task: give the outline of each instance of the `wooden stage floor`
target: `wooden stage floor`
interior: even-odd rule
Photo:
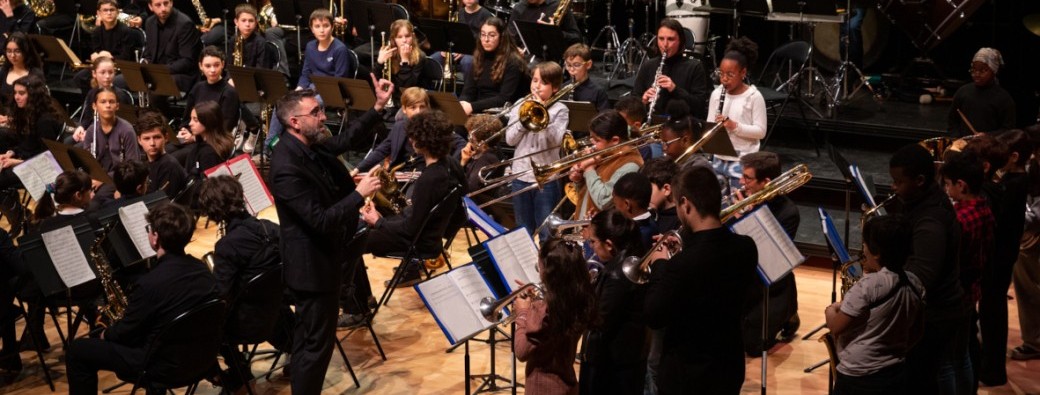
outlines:
[[[380,310],[374,325],[389,360],[382,361],[367,330],[353,333],[342,343],[362,386],[355,388],[338,352],[334,354],[325,379],[324,393],[407,394],[464,394],[464,358],[462,349],[446,354],[448,342],[414,291],[408,288],[396,292],[389,305]],[[767,391],[772,394],[826,394],[827,368],[821,368],[807,374],[803,369],[827,357],[824,345],[816,340],[798,341],[778,345],[768,354]],[[800,334],[806,333],[823,321],[823,311],[830,299],[831,271],[810,267],[796,269],[802,327]],[[1026,362],[1008,361],[1009,383],[1003,386],[981,389],[981,394],[1040,394],[1040,359]],[[25,351],[21,356],[26,367],[13,382],[0,387],[0,393],[16,395],[49,393],[35,355]],[[48,320],[47,333],[53,349],[45,357],[51,366],[58,393],[66,393],[68,389],[64,374],[63,351],[53,324]],[[374,291],[379,294],[397,262],[365,256]],[[216,226],[202,229],[203,219],[188,252],[198,257],[211,250],[216,237]],[[258,394],[290,394],[289,380],[277,372],[268,380],[261,378],[254,384]],[[742,393],[759,393],[761,382],[760,359],[747,358],[746,377]],[[489,369],[489,352],[487,344],[473,343],[470,348],[473,374],[486,373]],[[499,343],[496,366],[500,375],[510,377],[509,343]],[[1009,300],[1010,323],[1009,348],[1021,343],[1015,301]],[[453,262],[469,262],[466,238],[459,235],[452,248]],[[115,384],[118,380],[108,371],[100,375],[101,388]],[[202,394],[216,394],[220,390],[204,382],[198,391]],[[254,364],[254,374],[265,371],[269,361]],[[273,219],[275,212],[269,208],[260,216]],[[128,394],[131,387],[125,386],[111,393]],[[518,364],[518,379],[523,382],[523,364]],[[24,321],[18,321],[19,334]]]

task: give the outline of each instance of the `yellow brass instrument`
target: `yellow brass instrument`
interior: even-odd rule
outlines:
[[[720,216],[722,222],[725,222],[737,214],[742,212],[747,208],[753,207],[769,201],[776,197],[788,194],[808,182],[813,177],[806,164],[800,164],[783,173],[776,178],[771,180],[759,191],[738,202],[727,207],[722,210]]]
[[[920,141],[918,144],[925,148],[931,155],[935,164],[940,164],[944,163],[948,156],[954,152],[961,152],[966,145],[968,141],[974,138],[974,134],[956,139],[944,136],[931,138]]]
[[[479,305],[480,312],[485,319],[491,322],[499,324],[506,324],[512,322],[512,314],[508,317],[503,316],[502,311],[518,297],[526,297],[530,294],[535,300],[544,299],[544,293],[541,287],[534,283],[528,283],[504,297],[496,300],[492,297],[485,297],[480,300]]]
[[[647,253],[643,257],[629,256],[622,261],[622,272],[627,279],[637,284],[645,284],[649,281],[653,262],[651,258],[655,251],[663,250],[667,252],[667,258],[669,259],[682,251],[682,238],[678,230],[672,230],[661,235],[659,239]]]
[[[278,24],[271,3],[263,4],[258,13],[258,25],[261,31],[265,31],[269,28]]]
[[[394,56],[392,54],[386,61],[383,70],[383,79],[390,81],[392,80],[392,64]],[[385,31],[381,33],[382,44],[380,48],[387,48],[386,37],[386,33]],[[386,103],[386,107],[393,107],[394,105],[392,95],[391,96]],[[390,47],[391,51],[396,48]]]
[[[893,194],[887,198],[879,203],[875,206],[868,209],[861,215],[860,222],[861,229],[866,222],[871,218],[878,216],[886,215],[885,208],[894,202],[897,195]]]
[[[380,166],[371,172],[371,175],[379,178],[381,185],[380,189],[373,195],[373,200],[377,207],[386,209],[393,214],[400,214],[410,203],[404,194],[394,175],[395,173],[406,165],[412,162],[415,158],[388,169],[388,163],[384,163],[384,166]]]
[[[552,23],[556,26],[560,26],[565,15],[571,4],[571,0],[560,0],[559,4],[553,14],[552,19]]]
[[[238,31],[236,26],[236,32],[233,49],[232,56],[232,65],[235,66],[242,67],[244,64],[244,44],[242,36],[240,31]]]
[[[208,270],[212,273],[215,269],[215,251],[210,251],[203,255],[202,260],[207,267]],[[222,222],[218,225],[217,234],[217,239],[223,238],[226,233],[226,222]]]
[[[49,16],[54,13],[55,9],[55,4],[53,0],[28,0],[27,4],[30,9],[34,12],[37,18],[44,18]]]
[[[333,32],[334,36],[339,37],[340,39],[345,41],[347,29],[346,21],[346,9],[344,5],[344,0],[340,0],[338,6],[339,13],[339,17],[344,18],[344,23],[340,24],[338,23],[334,23],[334,28]],[[334,10],[333,5],[334,0],[330,0],[330,11]]]
[[[496,173],[498,169],[512,165],[512,163],[529,158],[533,156],[554,150],[560,150],[563,156],[571,155],[592,145],[591,141],[587,138],[579,140],[574,139],[572,134],[566,132],[559,146],[546,148],[541,150],[524,155],[511,158],[507,160],[497,162],[478,169],[478,176],[483,184],[488,184],[497,183],[497,179],[488,179],[489,176]],[[478,194],[476,191],[469,195],[472,196]],[[483,189],[478,192],[484,192]]]
[[[718,123],[710,129],[704,132],[697,142],[693,144],[685,150],[679,156],[675,158],[674,162],[681,168],[685,165],[688,160],[692,159],[694,154],[702,149],[711,139],[715,134],[724,129],[724,125],[725,121]]]
[[[203,25],[197,26],[200,31],[210,30],[216,23],[216,20],[208,17],[204,8],[199,0],[190,0],[197,13]]]
[[[447,52],[444,58],[445,60],[443,70],[441,89],[443,91],[449,91],[449,83],[451,88],[450,91],[454,93],[456,82],[453,54],[452,52]],[[448,21],[455,23],[459,21],[459,13],[458,0],[449,0],[449,8]]]
[[[505,133],[509,128],[518,123],[528,132],[538,132],[543,130],[549,125],[551,121],[548,108],[567,95],[575,88],[575,84],[571,83],[563,87],[544,103],[534,99],[534,94],[529,94],[513,105],[502,110],[498,115],[508,114],[519,105],[517,119],[491,135],[486,139],[475,143],[479,147],[485,147],[489,141],[492,141]]]
[[[548,227],[553,235],[562,237],[563,239],[573,241],[584,241],[584,237],[579,230],[578,232],[574,232],[564,233],[565,230],[576,228],[583,228],[591,223],[591,219],[577,220],[565,220],[553,213],[546,218],[543,225]]]
[[[88,15],[78,14],[78,21],[80,29],[88,33],[93,33],[97,27],[97,15]],[[120,11],[117,17],[117,22],[123,23],[125,25],[129,25],[129,21],[133,16]]]
[[[122,319],[128,305],[128,300],[120,285],[113,279],[113,270],[103,250],[103,243],[107,236],[110,226],[106,226],[95,240],[89,251],[90,257],[96,268],[106,299],[106,304],[101,308],[101,312],[106,320],[109,327],[111,325]]]
[[[847,292],[855,283],[861,279],[864,273],[862,267],[862,260],[853,260],[855,261],[850,261],[842,265],[840,269],[841,281],[841,285],[840,294],[843,298]]]

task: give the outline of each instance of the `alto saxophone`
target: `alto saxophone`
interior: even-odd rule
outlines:
[[[240,31],[238,31],[235,36],[235,39],[232,56],[232,65],[235,66],[242,67],[244,64],[244,45],[242,36]]]
[[[449,83],[451,84],[451,92],[454,92],[456,83],[453,54],[449,47],[449,52],[446,53],[443,71],[441,90],[444,91],[448,91]],[[459,17],[458,0],[449,1],[449,8],[448,21],[454,23],[458,23]]]
[[[113,279],[113,271],[103,250],[103,243],[107,236],[109,227],[105,227],[102,232],[96,239],[89,251],[90,257],[97,270],[99,278],[105,294],[106,305],[100,309],[104,319],[107,319],[107,326],[110,326],[120,320],[124,315],[128,305],[128,301],[124,292],[118,283]]]
[[[650,124],[653,119],[653,114],[658,100],[661,95],[658,80],[662,74],[664,65],[668,55],[662,51],[661,61],[653,78],[652,88],[654,89],[654,97],[650,99],[647,115],[646,124]]]
[[[384,66],[383,73],[383,79],[391,82],[392,76],[392,70],[393,54],[386,61]],[[381,37],[382,43],[381,48],[387,48],[386,39],[386,32],[381,32]],[[386,107],[394,107],[393,99],[391,94],[391,96],[386,103]],[[390,49],[396,49],[395,47]]]

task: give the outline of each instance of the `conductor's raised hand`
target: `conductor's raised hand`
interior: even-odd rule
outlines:
[[[375,88],[376,103],[373,108],[377,111],[382,111],[388,101],[391,98],[394,86],[391,81],[383,79],[378,79],[375,74],[370,74]]]

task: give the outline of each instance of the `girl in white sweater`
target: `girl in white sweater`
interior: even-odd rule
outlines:
[[[723,123],[738,156],[734,157],[724,156],[714,156],[713,165],[722,179],[724,196],[728,193],[727,189],[740,187],[739,181],[742,171],[739,161],[739,157],[759,150],[760,140],[765,137],[767,129],[767,118],[764,97],[754,86],[746,83],[748,71],[757,59],[757,45],[745,36],[730,41],[719,67],[720,73],[720,87],[712,92],[709,102],[708,118]],[[725,91],[724,101],[721,99]]]

